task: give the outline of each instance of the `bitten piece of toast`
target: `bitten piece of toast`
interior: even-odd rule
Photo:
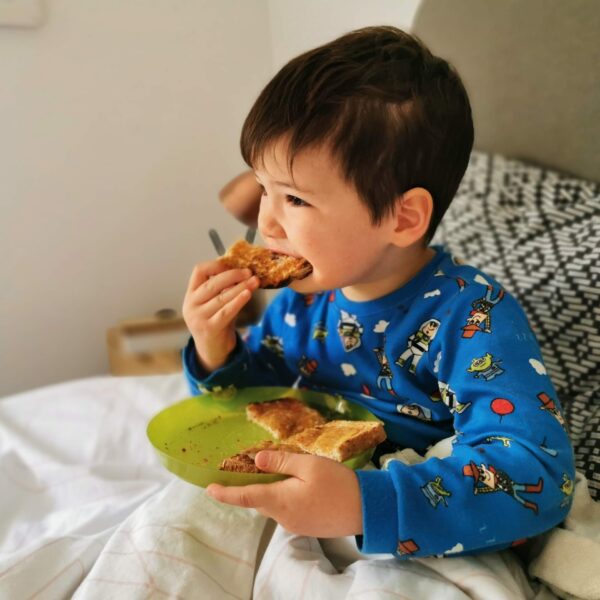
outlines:
[[[255,465],[255,460],[256,454],[262,450],[276,450],[302,454],[305,453],[302,449],[295,445],[283,443],[279,443],[269,440],[265,440],[230,457],[223,460],[219,468],[220,470],[237,472],[252,473],[265,473]]]
[[[286,441],[291,444],[296,445],[308,453],[330,458],[339,462],[343,462],[384,441],[386,436],[382,423],[377,421],[359,421],[335,420],[306,429],[294,435]]]
[[[246,415],[248,420],[255,423],[268,431],[278,440],[283,440],[305,429],[325,423],[325,418],[317,411],[307,406],[297,399],[284,397],[276,400],[247,404]]]
[[[250,244],[245,240],[239,240],[231,246],[219,260],[230,268],[249,268],[260,280],[260,288],[271,289],[287,286],[291,281],[304,278],[312,272],[312,266],[305,259],[274,252],[268,249]]]

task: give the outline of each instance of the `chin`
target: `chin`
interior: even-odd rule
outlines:
[[[324,291],[324,287],[317,284],[312,274],[300,280],[296,280],[292,281],[288,287],[298,293],[304,294],[313,293]]]

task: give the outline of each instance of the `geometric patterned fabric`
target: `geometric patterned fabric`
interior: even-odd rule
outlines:
[[[474,151],[459,189],[437,231],[433,242],[445,244],[453,255],[493,276],[519,300],[540,343],[546,367],[556,389],[566,417],[575,452],[577,469],[586,475],[592,497],[600,500],[600,184],[581,180],[516,160]]]

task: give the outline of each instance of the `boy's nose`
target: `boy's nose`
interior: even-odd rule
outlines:
[[[268,199],[264,198],[261,202],[258,218],[258,228],[263,239],[270,238],[282,238],[286,237],[285,231],[282,226],[275,212],[273,207]]]

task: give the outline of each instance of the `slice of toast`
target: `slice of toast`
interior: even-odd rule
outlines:
[[[244,240],[239,240],[231,246],[219,260],[230,268],[249,268],[260,280],[260,288],[271,289],[285,287],[294,280],[304,278],[312,272],[312,265],[304,259],[275,252],[268,249],[250,244]]]
[[[302,449],[294,445],[274,442],[270,440],[265,440],[230,457],[223,460],[219,468],[220,470],[237,472],[252,473],[265,473],[257,467],[254,461],[257,453],[262,450],[276,450],[297,453],[301,454],[305,453]]]
[[[286,442],[298,446],[306,452],[329,458],[341,462],[345,461],[380,443],[386,439],[386,435],[382,423],[377,421],[360,421],[334,420],[321,425],[305,429],[289,438]]]
[[[248,404],[246,408],[246,415],[248,420],[257,424],[265,429],[278,440],[283,440],[305,429],[323,424],[326,420],[318,411],[307,406],[297,399],[285,397],[275,400]]]

